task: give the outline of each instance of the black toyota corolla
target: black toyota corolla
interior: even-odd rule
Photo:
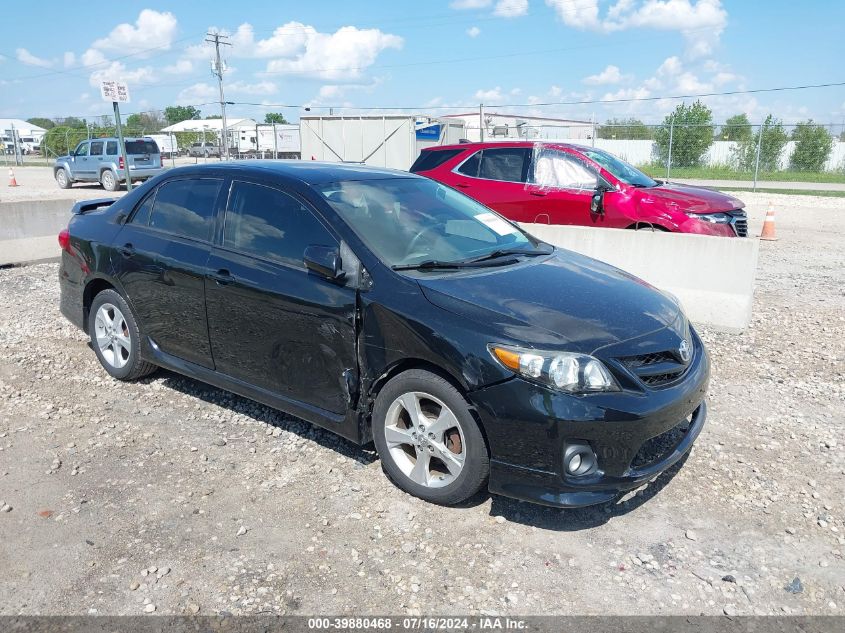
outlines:
[[[605,502],[654,478],[689,452],[705,421],[709,360],[701,341],[674,299],[614,267],[541,242],[486,207],[440,183],[402,172],[351,165],[262,161],[177,168],[147,182],[120,199],[78,203],[67,229],[61,233],[61,310],[67,318],[90,334],[91,344],[103,367],[114,378],[131,381],[162,367],[223,388],[310,421],[363,445],[373,441],[388,475],[403,491],[444,505],[462,502],[486,485],[491,492],[563,508]]]

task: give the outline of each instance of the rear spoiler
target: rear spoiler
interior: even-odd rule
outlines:
[[[71,213],[75,215],[81,215],[96,210],[100,208],[109,206],[115,202],[118,198],[105,198],[103,199],[97,199],[84,201],[76,203],[72,208]]]

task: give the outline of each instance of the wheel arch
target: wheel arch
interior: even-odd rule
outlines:
[[[625,228],[629,230],[644,229],[652,228],[657,231],[667,232],[671,232],[673,230],[661,224],[652,222],[642,221],[637,221],[639,222],[634,222]]]
[[[362,445],[372,441],[372,410],[378,394],[389,381],[401,374],[414,369],[424,370],[445,380],[452,385],[465,400],[469,411],[473,417],[483,437],[488,454],[490,454],[490,445],[486,430],[481,419],[468,395],[468,389],[459,379],[443,368],[430,361],[420,358],[406,358],[396,362],[388,368],[373,381],[368,390],[361,418],[360,436]]]
[[[97,275],[88,280],[83,290],[83,327],[87,333],[89,327],[88,320],[91,306],[96,296],[104,290],[111,289],[118,293],[129,305],[131,309],[135,312],[131,302],[121,286],[117,281],[103,275]]]

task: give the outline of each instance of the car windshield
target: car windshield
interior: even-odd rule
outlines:
[[[637,187],[653,187],[659,183],[631,165],[607,152],[593,149],[583,149],[583,153],[624,183]]]
[[[377,180],[345,181],[316,185],[316,189],[351,227],[365,244],[386,264],[395,267],[436,267],[440,264],[465,263],[471,260],[494,260],[516,250],[520,254],[540,254],[546,252],[545,245],[530,239],[518,228],[488,208],[444,185],[422,178],[397,178]]]

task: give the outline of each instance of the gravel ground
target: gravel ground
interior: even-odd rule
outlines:
[[[841,614],[845,606],[845,335],[845,208],[839,199],[747,195],[754,233],[770,200],[777,205],[780,242],[762,243],[753,325],[740,336],[703,331],[713,357],[710,418],[689,459],[645,489],[616,504],[567,512],[483,495],[457,510],[434,506],[405,495],[386,481],[374,453],[262,406],[168,372],[131,384],[115,382],[101,370],[84,337],[58,313],[56,264],[0,270],[0,614],[284,613],[289,614]]]

